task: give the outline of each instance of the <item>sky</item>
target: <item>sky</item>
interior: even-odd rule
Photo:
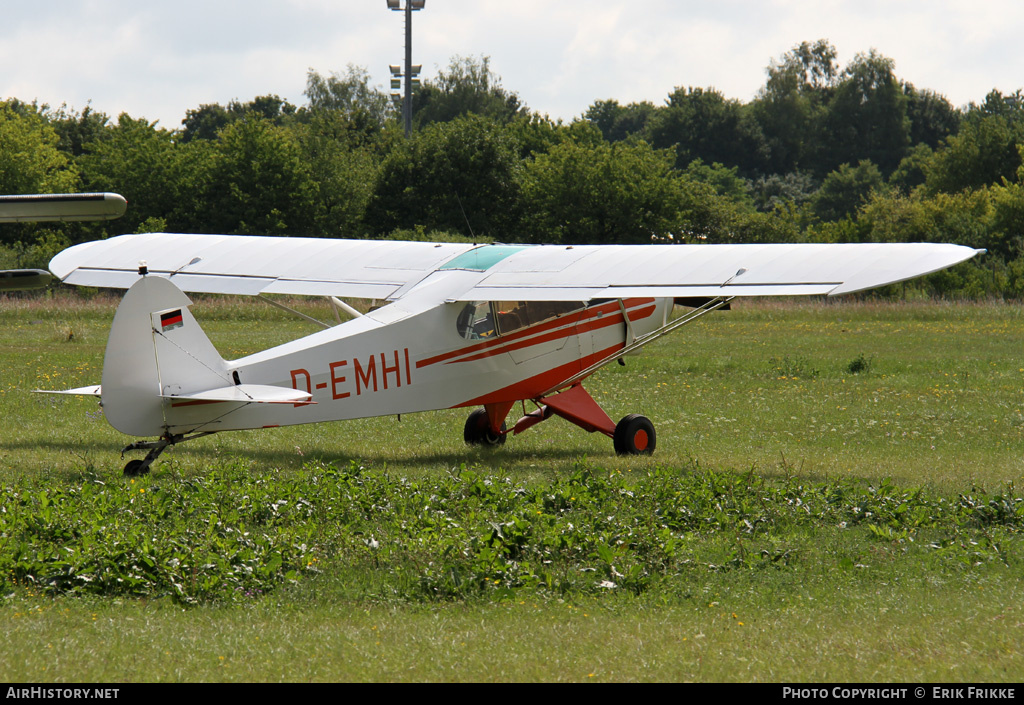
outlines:
[[[829,40],[837,49],[840,66],[872,49],[895,61],[895,75],[919,88],[938,91],[958,107],[981,100],[994,87],[1006,93],[1024,88],[1024,2],[1014,0],[614,0],[427,0],[425,9],[413,14],[413,62],[423,64],[423,78],[430,80],[456,56],[490,57],[491,70],[532,110],[567,122],[582,115],[595,100],[648,101],[660,105],[675,87],[713,87],[728,97],[748,103],[765,83],[767,65],[803,41]],[[349,63],[367,69],[375,85],[388,86],[388,65],[404,61],[404,13],[391,12],[382,0],[5,0],[0,29],[0,99],[15,98],[79,110],[88,105],[115,118],[121,111],[178,129],[187,109],[274,94],[302,106],[307,70],[344,73]]]

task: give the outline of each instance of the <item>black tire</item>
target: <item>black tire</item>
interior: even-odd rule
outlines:
[[[482,408],[472,412],[467,419],[464,429],[464,440],[467,445],[480,445],[493,447],[503,445],[506,440],[506,424],[502,423],[502,433],[496,434],[491,431],[488,416],[486,410]]]
[[[656,446],[656,435],[653,423],[646,416],[631,414],[624,417],[616,426],[613,440],[615,451],[618,455],[629,455],[652,454]]]
[[[126,464],[123,471],[123,475],[126,477],[136,477],[144,475],[149,472],[149,467],[144,465],[144,461],[140,459],[133,459]]]

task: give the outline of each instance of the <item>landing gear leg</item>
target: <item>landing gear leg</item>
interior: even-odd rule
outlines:
[[[212,432],[207,432],[186,436],[179,434],[168,434],[155,441],[143,441],[132,443],[121,450],[122,459],[125,452],[137,450],[150,450],[144,459],[133,459],[126,464],[123,471],[124,477],[135,477],[147,474],[151,465],[162,453],[168,446],[212,434]]]
[[[122,458],[127,451],[140,450],[149,450],[145,458],[130,460],[125,466],[122,474],[126,477],[136,477],[148,474],[150,466],[168,446],[177,442],[183,438],[167,435],[156,441],[146,441],[133,443],[122,449]]]
[[[589,432],[599,432],[613,439],[615,452],[620,455],[652,454],[657,443],[653,423],[646,417],[636,414],[627,415],[616,425],[581,385],[577,384],[562,392],[532,400],[540,406],[540,410],[523,416],[514,426],[514,433],[519,433],[554,414],[562,417]]]

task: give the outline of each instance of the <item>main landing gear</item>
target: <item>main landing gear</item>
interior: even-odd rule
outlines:
[[[521,417],[509,432],[506,427],[504,420],[514,404],[510,402],[488,404],[472,412],[466,422],[464,434],[465,442],[470,445],[496,446],[503,444],[508,433],[516,435],[555,414],[590,432],[600,432],[612,439],[615,451],[619,455],[653,454],[656,444],[656,435],[653,423],[645,416],[634,414],[628,415],[615,424],[580,384],[576,384],[561,393],[532,400],[538,405],[538,409]]]
[[[464,440],[467,445],[497,446],[505,444],[507,431],[504,420],[497,432],[491,430],[487,409],[481,408],[472,412],[467,419],[464,429]]]
[[[656,433],[652,422],[646,416],[631,414],[626,416],[616,425],[613,438],[614,448],[618,455],[652,454],[656,445]]]

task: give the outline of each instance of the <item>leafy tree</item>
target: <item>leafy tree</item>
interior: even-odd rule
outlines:
[[[584,143],[594,145],[601,143],[604,139],[598,129],[590,122],[583,120],[576,120],[570,123],[554,122],[550,118],[531,113],[518,115],[503,128],[520,146],[520,158],[524,160],[546,152],[556,145],[566,142]]]
[[[50,223],[42,226],[30,224],[24,224],[25,232],[31,234],[20,241],[14,241],[8,246],[0,245],[0,269],[17,268],[42,269],[46,270],[51,259],[60,252],[70,246],[72,242],[61,230],[60,224]],[[4,225],[0,233],[12,227],[16,229],[20,226]],[[8,238],[2,237],[0,243]]]
[[[89,104],[78,113],[63,106],[56,111],[48,115],[48,121],[59,136],[58,148],[63,152],[74,157],[79,157],[86,151],[85,146],[90,143],[103,139],[109,127],[109,116],[101,112],[93,111]]]
[[[355,237],[365,234],[364,216],[377,182],[380,162],[399,139],[394,129],[389,130],[389,118],[393,113],[388,96],[371,84],[368,72],[362,67],[349,65],[345,74],[332,73],[326,77],[311,69],[308,73],[305,93],[310,103],[300,111],[293,132],[301,149],[302,158],[309,173],[313,198],[312,211],[312,227],[318,234],[334,237]]]
[[[992,205],[992,232],[994,236],[990,238],[986,246],[993,254],[1001,256],[1007,260],[1024,258],[1024,183],[1005,183],[991,187]],[[1020,148],[1024,152],[1024,145]]]
[[[11,100],[0,103],[0,194],[65,193],[78,191],[79,175],[75,164],[59,148],[59,135],[46,120],[47,107]],[[3,267],[21,267],[44,268],[50,257],[69,243],[67,232],[79,229],[79,224],[47,223],[12,223],[0,225],[0,259],[4,261]]]
[[[174,169],[168,180],[174,190],[175,199],[169,210],[147,215],[137,227],[136,232],[170,231],[175,232],[216,233],[228,232],[216,225],[211,213],[215,206],[216,187],[211,183],[214,172],[214,165],[218,155],[218,142],[205,139],[196,139],[188,142],[176,142],[173,149]]]
[[[809,201],[817,190],[818,186],[811,175],[805,172],[795,171],[783,175],[773,174],[756,179],[751,186],[752,197],[758,211],[765,212],[772,211],[785,206],[798,207]]]
[[[59,136],[36,107],[9,102],[0,102],[0,194],[52,193],[74,192],[78,184],[77,170],[65,154],[58,150]]]
[[[654,150],[644,142],[629,142],[588,144],[569,141],[553,146],[548,153],[539,155],[525,166],[523,183],[524,233],[528,239],[537,242],[568,243],[649,243],[653,238],[667,238],[683,232],[683,223],[680,214],[684,193],[684,183],[671,167],[674,159],[670,152]],[[710,187],[702,187],[705,194],[711,193]]]
[[[764,135],[770,159],[765,168],[766,172],[782,174],[800,170],[822,173],[829,171],[819,167],[824,133],[824,119],[839,71],[836,61],[837,52],[834,46],[823,39],[813,43],[803,42],[776,61],[772,61],[767,69],[768,77],[766,84],[750,107],[753,116]]]
[[[506,123],[519,114],[527,112],[517,94],[502,87],[500,78],[490,70],[490,58],[485,56],[479,58],[454,56],[447,69],[440,71],[435,81],[425,81],[413,95],[413,119],[416,126],[421,127],[436,122],[446,122],[468,113],[486,117],[500,123]]]
[[[761,130],[738,101],[728,100],[715,89],[678,88],[669,95],[667,106],[652,115],[648,128],[651,145],[658,149],[674,148],[676,155],[676,166],[681,169],[698,159],[711,163],[718,163],[736,167],[745,172],[754,171],[763,166],[767,150]]]
[[[526,159],[549,150],[554,145],[572,137],[568,136],[574,131],[579,132],[577,124],[573,123],[567,126],[553,121],[545,116],[527,113],[518,115],[505,125],[505,130],[519,146],[519,153],[520,159]],[[598,133],[595,139],[601,139]]]
[[[466,115],[447,122],[432,124],[396,145],[381,164],[379,180],[367,211],[367,224],[380,236],[399,228],[408,229],[420,226],[430,229],[461,233],[483,239],[504,239],[514,235],[518,200],[519,145],[510,131],[492,120],[477,115]]]
[[[754,210],[754,202],[752,197],[750,181],[739,176],[737,167],[726,167],[720,163],[708,165],[701,160],[695,160],[685,169],[684,174],[692,180],[710,185],[716,193],[733,203],[742,210]]]
[[[889,193],[878,193],[864,206],[860,218],[870,240],[880,242],[913,242],[917,241],[950,242],[980,248],[990,248],[1004,238],[993,230],[992,195],[983,189],[979,191],[930,196],[921,192],[906,196]]]
[[[1013,121],[1024,119],[1024,92],[1020,89],[1011,94],[1005,95],[994,89],[987,94],[985,99],[980,106],[971,105],[969,114],[985,116],[1001,116]]]
[[[215,140],[220,131],[235,119],[231,112],[225,106],[215,103],[213,104],[202,104],[198,109],[187,109],[183,123],[184,127],[181,137],[181,142],[186,143],[196,139]]]
[[[831,169],[841,164],[867,159],[876,164],[883,174],[889,175],[904,157],[909,146],[910,121],[907,115],[907,99],[893,72],[894,62],[872,50],[866,54],[858,54],[844,71],[841,79],[836,86],[834,96],[829,103],[826,120],[827,140],[827,156],[825,164]]]
[[[257,97],[246,103],[231,101],[226,107],[219,104],[203,104],[197,109],[186,110],[186,116],[182,122],[184,127],[180,138],[181,142],[189,142],[195,139],[215,140],[220,131],[233,122],[248,115],[267,120],[279,125],[289,122],[296,112],[296,107],[276,95],[266,95]]]
[[[282,235],[312,235],[314,188],[298,142],[293,132],[266,119],[254,117],[235,121],[221,131],[219,140],[211,145],[209,153],[205,154],[207,170],[200,185],[205,187],[202,200],[207,214],[207,228],[224,233]]]
[[[318,113],[306,123],[295,128],[295,134],[301,148],[302,158],[309,173],[314,195],[313,212],[313,228],[318,234],[329,237],[357,237],[363,234],[363,217],[376,185],[379,169],[380,157],[374,145],[362,144],[363,133],[355,129],[345,116],[339,113]]]
[[[836,171],[828,175],[812,201],[812,210],[818,219],[824,221],[836,221],[854,214],[860,206],[867,202],[872,193],[884,187],[884,180],[877,166],[868,160],[862,160],[855,168],[845,163]]]
[[[594,103],[588,108],[583,117],[587,121],[595,125],[601,132],[605,140],[612,142],[624,140],[632,136],[643,137],[652,118],[659,109],[650,102],[632,103],[626,106],[622,106],[615,100],[602,100]]]
[[[1017,146],[1024,143],[1024,119],[1015,119],[1012,114],[994,114],[984,111],[973,111],[965,120],[958,134],[948,138],[943,146],[937,150],[930,164],[926,178],[926,188],[932,193],[944,192],[951,193],[966,189],[976,189],[1008,179],[1013,179],[1023,160]]]
[[[903,83],[903,92],[906,97],[907,113],[910,123],[909,141],[912,146],[923,144],[933,149],[937,147],[942,140],[958,132],[962,114],[954,108],[945,97],[933,91],[916,89],[912,84]]]
[[[768,70],[769,75],[768,88],[772,90],[773,84],[794,83],[803,91],[826,91],[835,85],[839,71],[836,48],[825,39],[820,39],[813,43],[804,41],[782,57],[781,61],[771,63]]]
[[[371,85],[369,74],[365,68],[349,64],[345,74],[332,73],[326,77],[310,68],[304,93],[309,101],[308,112],[314,115],[333,114],[342,118],[352,131],[368,136],[378,133],[395,113],[388,95],[379,88]]]
[[[925,183],[934,155],[933,151],[927,144],[921,143],[913,147],[889,178],[889,184],[906,194]]]
[[[118,118],[117,124],[106,129],[101,138],[86,144],[84,153],[79,159],[84,187],[91,191],[110,191],[122,194],[130,204],[126,214],[117,221],[117,229],[123,232],[133,232],[141,222],[150,217],[170,218],[177,206],[180,197],[178,160],[175,148],[176,133],[160,128],[143,118],[135,119],[123,112]]]

